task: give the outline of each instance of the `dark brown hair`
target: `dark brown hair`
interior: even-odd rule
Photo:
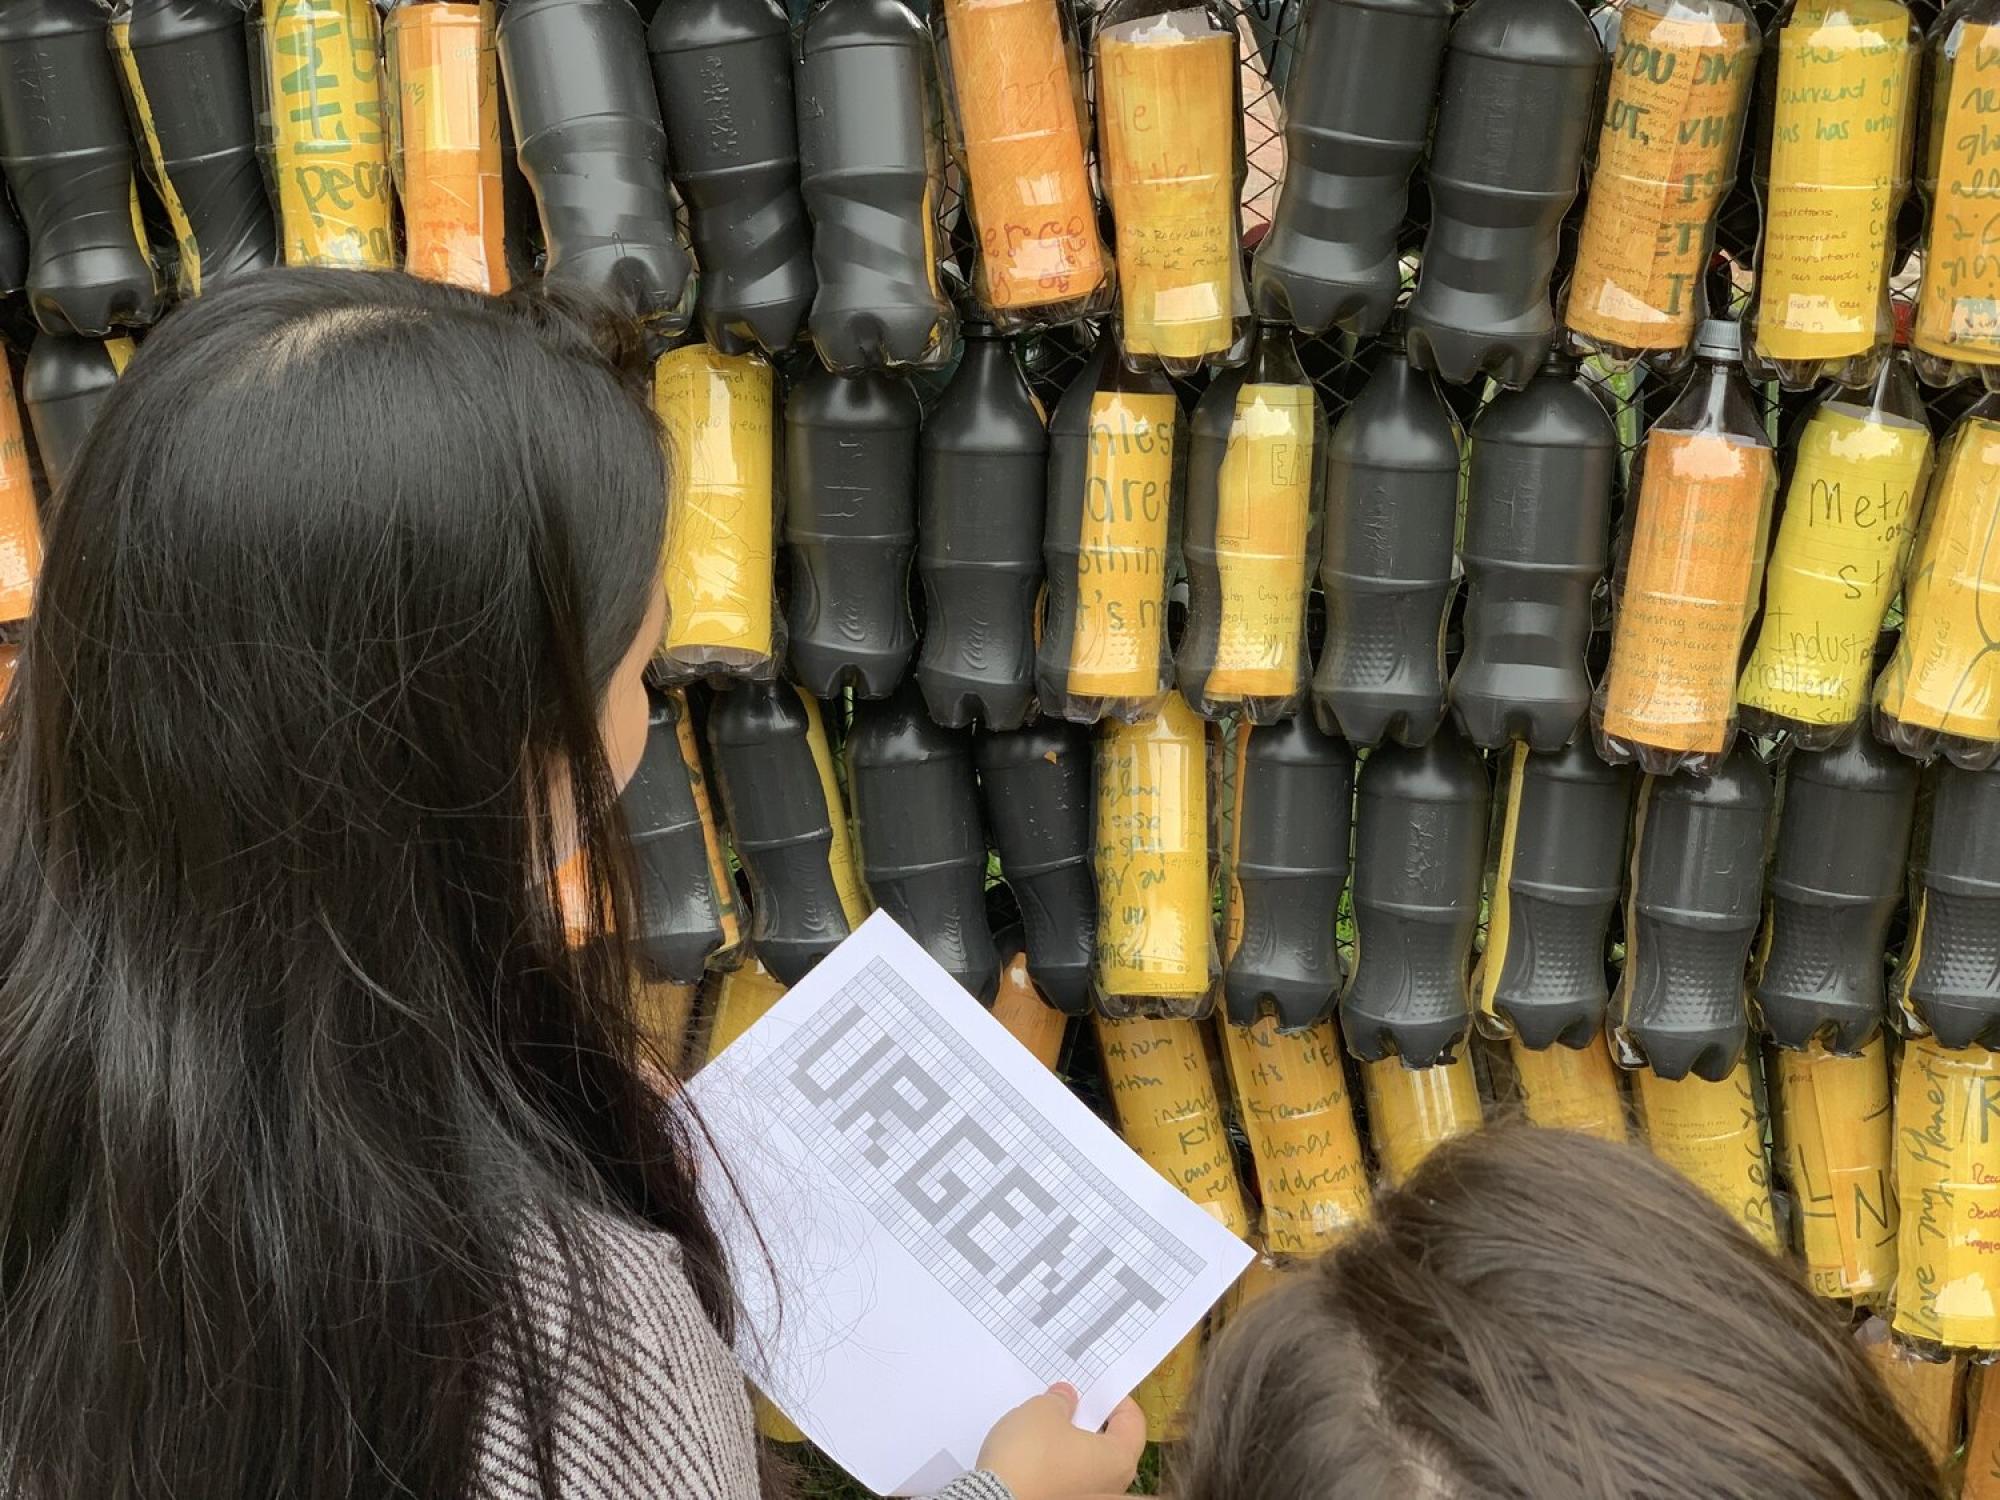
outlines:
[[[1440,1148],[1402,1188],[1380,1201],[1375,1221],[1252,1306],[1221,1335],[1206,1364],[1172,1490],[1178,1500],[1474,1500],[1933,1500],[1942,1493],[1936,1471],[1840,1321],[1698,1189],[1645,1153],[1575,1134],[1513,1125],[1467,1137]]]

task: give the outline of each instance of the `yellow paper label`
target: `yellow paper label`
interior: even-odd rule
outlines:
[[[738,968],[711,976],[709,983],[713,992],[713,1011],[707,1047],[707,1060],[712,1061],[762,1017],[786,992],[786,988],[753,956]]]
[[[1666,1080],[1646,1069],[1636,1073],[1637,1097],[1648,1143],[1656,1156],[1679,1171],[1742,1224],[1761,1243],[1774,1251],[1778,1248],[1762,1127],[1747,1063],[1740,1063],[1729,1079],[1715,1083],[1693,1075],[1677,1081]]]
[[[1069,689],[1073,694],[1146,698],[1160,691],[1165,634],[1167,548],[1178,406],[1171,394],[1103,392],[1093,394],[1089,416],[1084,512],[1079,542],[1076,617],[1071,645]]]
[[[401,6],[388,13],[385,36],[396,125],[407,248],[407,269],[413,274],[492,293],[508,290],[494,7],[480,2]]]
[[[829,740],[817,701],[810,695],[794,688],[808,718],[808,744],[818,777],[832,835],[829,851],[829,875],[850,928],[859,926],[872,910],[855,856],[851,828],[835,769]]]
[[[1236,396],[1234,421],[1218,478],[1215,548],[1220,590],[1220,625],[1215,665],[1206,682],[1211,697],[1283,697],[1298,688],[1308,578],[1306,554],[1314,463],[1314,391],[1308,386],[1245,383]]]
[[[687,774],[691,794],[701,826],[721,938],[714,958],[737,949],[742,939],[736,886],[723,855],[718,826],[685,694],[675,691],[671,695],[680,707],[675,722],[677,746]]]
[[[1583,1050],[1556,1045],[1537,1051],[1513,1041],[1510,1051],[1526,1117],[1532,1124],[1545,1128],[1572,1130],[1612,1142],[1625,1142],[1629,1135],[1622,1089],[1604,1037],[1600,1034]]]
[[[1991,1375],[1991,1367],[1973,1372],[1976,1385],[1969,1390],[1967,1403],[1971,1413],[1970,1428],[1966,1443],[1966,1464],[1959,1500],[2000,1500],[2000,1376]]]
[[[1866,352],[1875,343],[1887,273],[1892,212],[1906,190],[1917,53],[1911,43],[1910,12],[1897,0],[1803,0],[1778,38],[1779,68],[1759,277],[1756,340],[1761,352],[1777,360],[1837,359]]]
[[[1931,150],[1934,176],[1921,283],[1912,340],[1917,349],[1942,357],[1975,363],[2000,362],[2000,35],[1992,25],[1962,22],[1952,27],[1934,90]]]
[[[1642,480],[1626,572],[1617,600],[1603,729],[1611,737],[1672,751],[1717,752],[1726,746],[1741,646],[1756,605],[1776,478],[1770,447],[1718,434],[1654,431],[1645,439]]]
[[[1098,749],[1095,871],[1099,896],[1097,978],[1104,993],[1124,997],[1199,997],[1210,989],[1212,940],[1208,874],[1205,727],[1177,693],[1172,693],[1155,718],[1136,725],[1113,723],[1105,729]]]
[[[1193,10],[1167,13],[1098,37],[1098,116],[1102,132],[1102,176],[1115,221],[1123,345],[1130,352],[1187,360],[1225,351],[1232,341],[1238,253],[1234,156],[1238,127],[1235,38],[1210,30],[1205,11]]]
[[[1738,701],[1807,725],[1842,725],[1853,721],[1866,705],[1876,639],[1901,582],[1915,527],[1932,445],[1927,427],[1873,420],[1821,406],[1801,435],[1767,575],[1764,612],[1756,643],[1739,685]]]
[[[1671,16],[1630,3],[1621,9],[1611,79],[1566,313],[1570,328],[1606,344],[1634,349],[1680,348],[1692,334],[1711,220],[1734,176],[1736,147],[1757,50],[1746,25]]]
[[[1231,1084],[1259,1180],[1265,1250],[1274,1255],[1314,1256],[1368,1217],[1370,1191],[1333,1025],[1327,1021],[1301,1033],[1281,1033],[1268,1015],[1249,1027],[1221,1024]]]
[[[2000,1349],[2000,1139],[1993,1128],[2000,1119],[2000,1056],[1980,1047],[1950,1052],[1926,1036],[1906,1042],[1897,1087],[1895,1172],[1900,1211],[1895,1329],[1906,1336],[1952,1347]]]
[[[669,438],[671,499],[664,570],[668,597],[668,620],[661,651],[678,665],[698,668],[719,648],[742,653],[744,666],[770,659],[773,649],[773,375],[769,363],[753,355],[727,356],[704,344],[686,346],[663,355],[655,366],[654,405]]]
[[[395,268],[389,153],[378,67],[379,15],[371,0],[263,0],[263,64],[271,89],[268,125],[286,263],[381,269]]]
[[[122,72],[149,179],[168,218],[179,253],[178,289],[184,298],[199,297],[202,287],[201,251],[178,190],[168,173],[149,94],[130,40],[130,16],[113,22],[109,31],[110,46]],[[142,221],[136,229],[138,244],[147,243]]]
[[[1116,1021],[1101,1016],[1095,1019],[1106,1081],[1121,1134],[1136,1153],[1178,1189],[1238,1236],[1249,1236],[1248,1215],[1198,1022],[1136,1018]]]
[[[21,416],[11,374],[4,360],[0,360],[0,624],[24,620],[32,611],[36,582],[44,554],[40,517],[33,486]]]
[[[1907,725],[1983,741],[2000,740],[2000,422],[1967,417],[1951,434],[1908,570],[1903,634],[1876,690],[1875,702],[1887,715]]]
[[[1802,1251],[1809,1284],[1816,1295],[1836,1299],[1870,1300],[1885,1295],[1895,1286],[1897,1207],[1891,1181],[1893,1138],[1888,1067],[1884,1045],[1878,1037],[1857,1057],[1835,1056],[1815,1042],[1805,1051],[1776,1051],[1780,1141],[1795,1199]]]
[[[1495,1000],[1506,962],[1511,935],[1511,880],[1517,845],[1521,801],[1529,748],[1525,742],[1514,741],[1507,752],[1506,778],[1501,796],[1501,837],[1499,854],[1490,892],[1487,942],[1475,965],[1472,988],[1480,1016],[1488,1023],[1493,1034],[1506,1034],[1512,1030],[1496,1015]]]
[[[1398,1058],[1388,1057],[1364,1065],[1364,1081],[1373,1148],[1385,1185],[1394,1187],[1406,1180],[1435,1148],[1452,1138],[1480,1128],[1483,1110],[1471,1065],[1463,1055],[1427,1068],[1407,1069]]]

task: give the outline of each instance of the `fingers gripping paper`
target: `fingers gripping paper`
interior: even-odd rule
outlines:
[[[970,1466],[997,1416],[1061,1378],[1081,1389],[1078,1422],[1093,1425],[1180,1341],[1250,1262],[1250,1248],[1131,1152],[886,916],[877,914],[694,1079],[687,1090],[719,1157],[702,1176],[744,1310],[738,1350],[751,1377],[813,1440],[864,1483],[883,1492],[910,1493]]]

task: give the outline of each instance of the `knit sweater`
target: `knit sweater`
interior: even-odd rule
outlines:
[[[678,1243],[670,1236],[600,1215],[593,1219],[591,1252],[602,1256],[602,1276],[616,1305],[606,1310],[611,1359],[625,1375],[621,1391],[607,1391],[564,1357],[568,1287],[566,1270],[552,1250],[529,1260],[529,1288],[551,1312],[543,1333],[553,1362],[564,1375],[557,1392],[552,1445],[563,1497],[579,1500],[760,1500],[756,1442],[747,1385],[731,1351],[712,1326],[681,1266]],[[480,1436],[473,1494],[480,1500],[542,1500],[519,1387],[504,1370],[496,1373],[491,1401]],[[993,1475],[981,1470],[961,1477],[939,1493],[935,1500],[1014,1500],[1009,1489]]]

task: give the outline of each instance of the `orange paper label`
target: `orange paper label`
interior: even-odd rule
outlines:
[[[1913,343],[1918,349],[1941,357],[1977,363],[2000,362],[2000,31],[1987,24],[1957,23],[1951,29],[1934,91],[1931,150],[1934,179]]]
[[[390,161],[378,64],[380,18],[372,0],[263,0],[263,69],[269,81],[266,134],[276,189],[286,263],[377,269],[395,268]]]
[[[1338,1038],[1330,1021],[1299,1033],[1282,1033],[1268,1015],[1249,1027],[1221,1024],[1231,1083],[1261,1188],[1264,1248],[1273,1255],[1315,1255],[1367,1218],[1371,1193],[1345,1083]]]
[[[1177,693],[1171,693],[1156,718],[1134,725],[1113,723],[1104,730],[1097,756],[1096,874],[1099,898],[1097,976],[1102,991],[1115,997],[1204,997],[1211,984],[1212,927],[1208,867],[1205,727]]]
[[[1390,1056],[1364,1066],[1364,1080],[1373,1149],[1385,1184],[1394,1188],[1408,1178],[1439,1144],[1480,1127],[1483,1109],[1471,1064],[1462,1056],[1427,1068],[1412,1069]]]
[[[1747,1064],[1740,1064],[1729,1079],[1715,1083],[1693,1075],[1674,1082],[1646,1070],[1636,1073],[1637,1095],[1649,1145],[1657,1157],[1677,1169],[1737,1220],[1768,1249],[1778,1249],[1764,1144],[1764,1133]]]
[[[1907,1336],[1952,1347],[2000,1349],[2000,1133],[2000,1056],[1979,1047],[1950,1052],[1926,1036],[1906,1043],[1897,1086],[1895,1176],[1901,1213],[1894,1329]]]
[[[1721,435],[1655,430],[1644,442],[1643,475],[1626,572],[1617,600],[1604,721],[1606,735],[1670,751],[1716,752],[1725,747],[1733,708],[1739,653],[1756,604],[1776,473],[1769,447]]]
[[[1837,1299],[1870,1299],[1886,1296],[1895,1284],[1897,1209],[1891,1178],[1893,1143],[1888,1064],[1883,1043],[1877,1038],[1857,1057],[1838,1057],[1814,1042],[1806,1051],[1776,1051],[1780,1119],[1778,1132],[1794,1195],[1802,1251],[1809,1283],[1816,1295]]]
[[[1069,691],[1078,695],[1146,698],[1161,690],[1165,633],[1168,534],[1178,405],[1173,395],[1100,391],[1093,395],[1089,415],[1085,502],[1077,563],[1077,606],[1071,645]]]
[[[1305,605],[1308,588],[1306,548],[1311,521],[1311,482],[1316,456],[1314,445],[1315,396],[1310,386],[1245,383],[1237,393],[1233,425],[1218,479],[1215,549],[1220,589],[1220,622],[1215,664],[1205,688],[1210,697],[1282,697],[1299,688]]]
[[[1605,344],[1634,349],[1679,348],[1692,334],[1711,219],[1734,177],[1736,148],[1758,48],[1745,25],[1665,15],[1635,3],[1621,7],[1606,106],[1566,312],[1570,328]]]
[[[12,623],[26,618],[32,611],[36,581],[43,555],[42,529],[30,471],[20,411],[15,394],[11,373],[4,361],[0,359],[0,623]]]
[[[507,291],[499,92],[492,3],[431,4],[399,7],[388,14],[385,42],[396,109],[397,149],[407,242],[406,269],[416,275],[490,293]]]

